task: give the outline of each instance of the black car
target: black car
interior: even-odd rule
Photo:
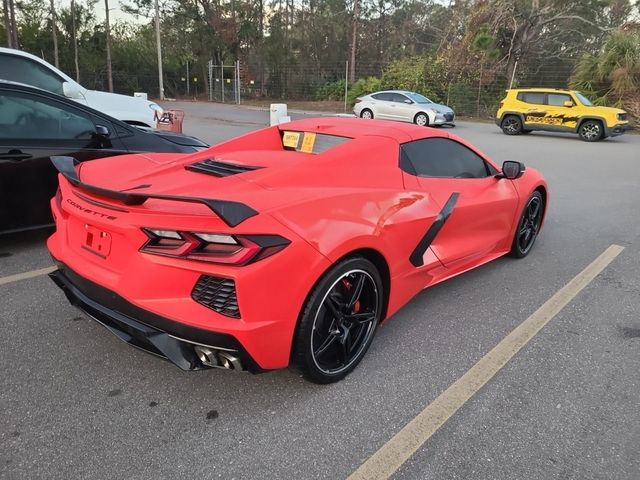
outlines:
[[[83,161],[136,152],[176,152],[191,153],[209,146],[194,137],[163,131],[136,128],[74,101],[40,89],[20,84],[0,81],[0,233],[4,233],[41,227],[53,223],[48,202],[55,194],[57,187],[57,172],[49,160],[50,155],[67,155]]]

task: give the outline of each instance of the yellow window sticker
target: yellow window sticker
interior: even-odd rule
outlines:
[[[305,133],[300,151],[304,152],[305,153],[313,153],[313,150],[316,138],[316,133],[312,133],[306,132],[308,133]]]
[[[297,132],[285,131],[283,137],[283,143],[284,147],[295,148],[297,148],[300,136],[300,132]]]

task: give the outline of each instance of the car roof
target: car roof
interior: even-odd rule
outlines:
[[[521,88],[514,88],[509,90],[519,92],[546,92],[553,91],[561,93],[566,93],[575,92],[575,90],[571,90],[567,89],[550,87],[525,87]]]
[[[75,84],[78,84],[62,71],[41,58],[37,56],[24,51],[5,47],[0,47],[0,53],[1,53],[28,58],[41,64],[52,70],[57,74],[63,77],[65,81]]]

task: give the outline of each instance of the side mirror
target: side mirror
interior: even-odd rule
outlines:
[[[568,100],[563,103],[564,107],[573,107],[574,105],[574,103],[570,100]]]
[[[502,169],[502,173],[495,176],[498,178],[506,178],[512,180],[519,178],[524,174],[525,170],[525,166],[522,162],[514,161],[504,161]]]
[[[404,102],[406,104],[413,104],[413,101],[409,99],[405,99]]]
[[[65,97],[73,99],[80,99],[85,97],[82,92],[78,87],[78,86],[69,82],[63,82],[62,86],[63,88],[63,93]]]
[[[109,129],[105,126],[101,125],[96,125],[96,136],[99,137],[104,138],[108,138],[110,137],[110,133]]]
[[[105,126],[101,125],[96,125],[96,130],[94,134],[93,133],[93,138],[96,144],[101,148],[109,148],[113,145],[110,140],[110,133],[109,129]]]

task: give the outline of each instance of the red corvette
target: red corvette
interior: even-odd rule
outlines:
[[[327,383],[342,379],[360,362],[370,345],[378,324],[391,316],[421,290],[506,254],[521,257],[528,255],[541,228],[548,200],[547,184],[540,174],[518,162],[505,162],[501,168],[467,142],[447,132],[413,125],[356,119],[326,118],[297,121],[247,134],[195,154],[136,154],[79,164],[69,157],[51,158],[59,171],[60,189],[51,204],[57,228],[47,245],[59,268],[51,275],[72,303],[130,344],[166,358],[184,370],[218,367],[258,372],[294,365],[312,382]]]

